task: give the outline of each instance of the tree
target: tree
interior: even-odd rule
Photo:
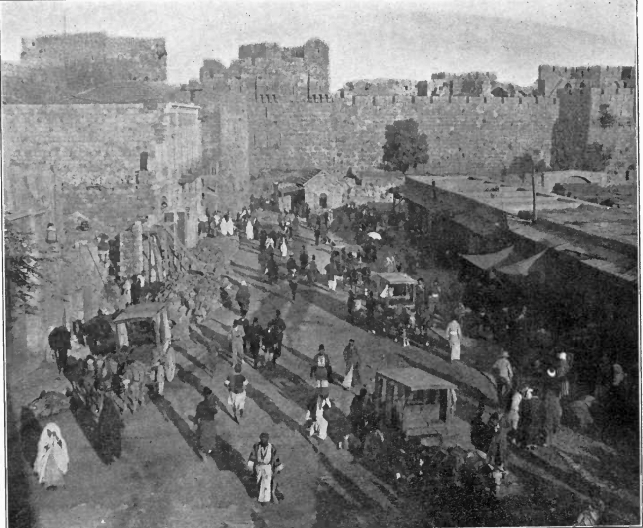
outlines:
[[[6,291],[9,292],[10,284],[14,287],[15,296],[13,300],[14,309],[29,311],[29,301],[31,297],[30,293],[37,287],[32,278],[43,278],[38,269],[39,259],[33,257],[33,248],[31,240],[31,233],[18,231],[11,222],[5,221],[5,228],[5,279]]]
[[[385,170],[406,172],[411,167],[416,168],[418,164],[423,164],[428,162],[428,144],[426,134],[419,134],[419,124],[413,119],[395,121],[392,125],[386,125],[385,136],[386,141],[383,147],[384,152],[382,166]]]

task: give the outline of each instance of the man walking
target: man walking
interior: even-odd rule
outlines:
[[[278,270],[278,266],[274,259],[274,254],[269,252],[269,258],[267,264],[265,273],[267,274],[269,284],[273,284],[273,282],[277,281],[279,273]]]
[[[275,365],[277,359],[281,354],[282,344],[283,338],[283,334],[286,328],[286,324],[281,317],[281,313],[280,310],[276,310],[276,314],[274,319],[269,323],[269,326],[273,327],[275,335],[275,343],[273,358],[273,365]]]
[[[276,487],[274,479],[275,475],[283,470],[283,466],[278,457],[276,448],[269,441],[269,435],[263,432],[260,436],[260,442],[254,444],[247,464],[249,469],[251,470],[256,478],[259,494],[258,501],[263,506],[273,500],[279,502],[275,495]]]
[[[351,387],[361,384],[361,379],[359,371],[360,357],[356,346],[353,339],[350,339],[348,344],[345,348],[343,352],[345,363],[345,375],[342,387],[346,390],[350,390]]]
[[[309,257],[305,245],[302,245],[302,250],[299,257],[300,263],[300,271],[302,274],[305,273],[306,269],[308,265]]]
[[[329,356],[325,352],[325,348],[323,344],[320,344],[318,353],[313,357],[313,364],[311,368],[310,375],[311,378],[315,377],[315,386],[318,388],[328,388],[330,382],[332,382],[332,369]]]
[[[332,260],[325,266],[325,270],[327,274],[327,279],[329,291],[336,291],[336,282],[335,278],[337,273],[336,268]]]
[[[248,383],[247,379],[241,374],[242,368],[242,364],[236,364],[234,367],[234,373],[230,374],[224,383],[228,389],[229,393],[228,402],[232,409],[234,418],[238,422],[243,415],[246,397],[246,386]]]
[[[316,262],[315,258],[316,258],[314,254],[312,257],[312,261],[311,261],[307,271],[307,275],[308,283],[312,284],[316,281],[318,273],[319,273]]]
[[[236,300],[239,305],[241,312],[247,312],[249,307],[250,299],[250,293],[246,281],[242,281],[238,291],[236,295]]]
[[[296,275],[297,271],[297,267],[296,262],[294,258],[294,253],[291,252],[289,255],[289,258],[286,265],[287,272],[290,278],[294,278]]]
[[[255,369],[258,368],[258,358],[259,352],[261,345],[261,340],[263,332],[262,328],[258,323],[258,318],[254,316],[252,325],[249,326],[246,331],[246,340],[249,347],[250,353],[253,359],[254,367]]]
[[[423,278],[418,278],[418,282],[415,294],[415,300],[414,298],[416,312],[421,319],[424,312],[427,302],[428,298],[428,292],[425,286]]]
[[[296,299],[296,295],[298,286],[298,283],[296,277],[290,277],[288,280],[289,286],[291,291],[292,299],[293,303]]]
[[[458,322],[456,317],[454,316],[451,321],[447,326],[446,331],[446,338],[449,342],[451,349],[451,362],[458,361],[460,360],[460,348],[462,336],[462,333],[460,325]]]
[[[243,347],[244,331],[239,321],[235,319],[232,327],[230,332],[229,339],[231,346],[232,358],[232,362],[233,366],[241,363],[243,355]]]
[[[509,358],[509,353],[503,350],[500,358],[496,361],[492,367],[492,370],[496,376],[498,397],[498,401],[502,408],[504,408],[505,404],[504,400],[512,386],[513,376],[513,370],[508,358]]]
[[[543,400],[544,426],[546,437],[544,447],[550,445],[560,426],[562,415],[562,408],[560,402],[560,389],[559,382],[556,378],[556,372],[555,368],[548,368],[546,375],[543,390],[544,396]]]

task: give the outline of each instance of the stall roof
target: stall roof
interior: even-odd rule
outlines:
[[[380,277],[386,281],[390,284],[410,284],[414,285],[417,284],[417,281],[408,275],[403,273],[388,273],[384,272],[382,273],[377,273],[373,274]]]
[[[507,266],[497,269],[498,272],[509,275],[518,275],[527,276],[532,266],[543,256],[547,249],[546,249],[529,258]]]
[[[405,368],[387,368],[379,370],[378,374],[408,387],[413,391],[417,390],[440,389],[457,389],[456,385],[424,371],[414,367],[409,367]]]
[[[165,303],[148,302],[150,303],[147,303],[132,305],[126,308],[122,313],[118,315],[114,321],[116,323],[137,319],[142,319],[151,318],[158,314],[166,305]]]
[[[495,253],[475,255],[460,255],[465,259],[473,264],[477,267],[483,270],[488,270],[498,265],[509,257],[513,252],[514,246],[509,246],[509,247]]]

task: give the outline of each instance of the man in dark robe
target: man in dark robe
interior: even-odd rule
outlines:
[[[64,325],[53,329],[48,337],[49,347],[55,352],[57,365],[59,373],[63,373],[67,368],[67,360],[68,352],[71,348],[71,334]]]
[[[259,238],[259,251],[261,252],[265,251],[266,247],[267,234],[265,230],[261,230],[261,231],[258,238]]]
[[[366,388],[362,388],[359,394],[354,397],[350,406],[349,417],[355,435],[359,438],[360,442],[363,442],[368,431],[369,413],[370,409],[368,407],[369,402],[368,393]]]
[[[258,358],[263,330],[258,323],[258,318],[254,316],[253,323],[246,330],[246,339],[249,346],[250,354],[252,356],[254,363],[255,370],[258,366]]]
[[[488,424],[482,418],[485,411],[485,406],[483,402],[480,402],[478,408],[476,415],[472,421],[470,430],[471,442],[475,449],[485,452],[488,448],[488,443],[486,443],[487,437],[489,436],[487,432],[488,428]]]
[[[303,274],[308,266],[309,258],[306,248],[303,244],[302,246],[302,250],[299,257],[300,263],[300,272]]]
[[[249,289],[246,282],[242,281],[236,295],[236,300],[239,305],[241,311],[247,311],[249,307],[250,299],[250,294]]]
[[[286,264],[286,267],[289,277],[295,277],[295,276],[297,272],[297,266],[296,262],[294,258],[294,254],[290,252],[289,258]]]
[[[316,280],[317,276],[319,272],[317,267],[315,254],[313,255],[307,271],[307,276],[308,282],[309,284],[313,284]]]
[[[277,358],[281,355],[281,351],[283,339],[283,335],[286,328],[286,324],[281,317],[281,313],[280,310],[276,310],[276,314],[274,319],[269,322],[269,326],[274,327],[276,345],[274,346],[273,365],[276,364]]]
[[[274,259],[274,255],[270,253],[269,258],[267,264],[267,268],[268,282],[271,284],[278,280],[278,266]]]
[[[97,427],[98,439],[102,459],[109,465],[121,456],[121,438],[122,430],[124,426],[121,419],[121,415],[116,405],[110,397],[106,395],[104,402],[99,418]]]
[[[215,416],[218,412],[216,401],[209,387],[204,387],[202,392],[204,399],[197,405],[194,420],[197,426],[197,440],[200,449],[209,454],[216,449],[216,437]]]

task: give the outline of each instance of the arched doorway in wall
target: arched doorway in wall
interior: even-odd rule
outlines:
[[[328,207],[327,203],[329,202],[328,201],[326,193],[321,193],[319,197],[319,206],[324,209],[325,209]]]

